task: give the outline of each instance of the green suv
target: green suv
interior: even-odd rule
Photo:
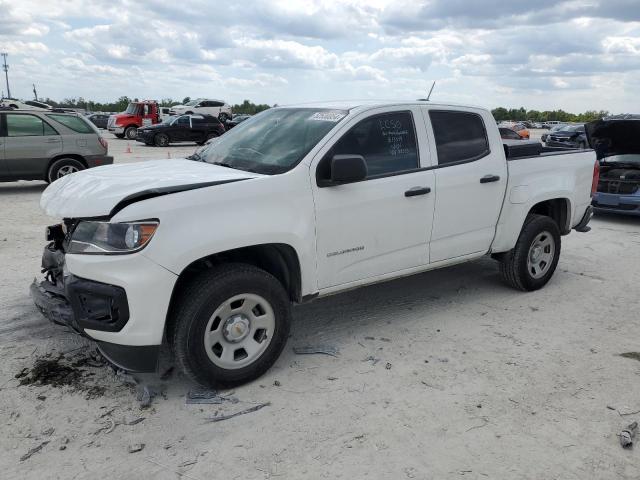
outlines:
[[[0,110],[0,182],[20,180],[44,180],[50,183],[61,177],[84,169],[113,163],[113,157],[107,155],[108,147],[106,140],[102,138],[95,127],[77,114],[52,111],[18,110]]]

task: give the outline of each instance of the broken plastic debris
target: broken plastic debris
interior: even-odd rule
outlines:
[[[637,433],[638,429],[638,422],[633,422],[624,429],[619,435],[620,439],[620,443],[623,448],[632,448],[634,439]]]
[[[216,390],[192,390],[186,393],[186,404],[220,404],[226,401],[232,403],[238,403],[238,399],[231,396],[232,392],[221,396]]]
[[[303,354],[322,354],[329,355],[335,357],[339,356],[339,351],[337,347],[326,345],[318,345],[314,346],[310,346],[294,347],[293,349],[294,353],[302,355]]]
[[[144,443],[137,443],[139,444],[134,444],[129,446],[128,448],[128,452],[130,453],[134,453],[142,451],[144,449],[145,445]]]
[[[187,392],[186,399],[186,404],[219,404],[223,403],[225,399],[218,394],[216,390],[198,390]]]
[[[207,420],[210,422],[218,422],[226,420],[242,415],[254,412],[259,410],[271,404],[269,401],[265,403],[259,404],[249,408],[232,414],[213,417],[209,417]]]

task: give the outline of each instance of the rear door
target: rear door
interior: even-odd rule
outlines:
[[[507,167],[502,145],[498,135],[489,137],[485,126],[495,121],[482,110],[475,111],[423,107],[423,112],[436,146],[437,156],[437,165],[434,171],[437,191],[430,247],[431,263],[488,251],[493,240],[496,226],[504,199],[507,182]]]
[[[5,145],[5,163],[10,175],[17,179],[33,179],[44,178],[50,159],[62,152],[63,146],[62,137],[52,126],[37,115],[25,113],[5,113],[6,130]]]
[[[423,168],[431,166],[428,140],[419,107],[387,107],[364,113],[355,118],[318,153],[311,168],[316,214],[318,273],[318,287],[322,289],[378,277],[428,264],[428,242],[433,215],[435,192],[434,172]],[[323,182],[330,177],[330,159],[337,154],[362,155],[367,163],[368,177],[363,181],[341,185],[326,186]]]

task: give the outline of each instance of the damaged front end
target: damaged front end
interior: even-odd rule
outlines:
[[[120,287],[77,277],[67,271],[65,258],[70,240],[70,235],[78,221],[67,220],[62,224],[47,227],[48,244],[44,250],[42,260],[42,272],[46,277],[39,283],[36,279],[31,286],[31,294],[38,309],[52,322],[70,327],[84,336],[84,329],[113,332],[120,331],[129,320],[129,312],[126,291]]]

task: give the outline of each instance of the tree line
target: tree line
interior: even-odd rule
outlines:
[[[499,107],[492,110],[492,113],[496,121],[504,121],[508,120],[521,121],[527,120],[537,122],[555,121],[568,122],[587,122],[603,118],[610,115],[609,111],[600,110],[602,111],[589,110],[583,113],[576,114],[567,112],[560,110],[547,111],[527,110],[522,107],[518,109],[508,109],[503,107]]]
[[[57,108],[69,108],[82,109],[94,112],[120,112],[125,110],[130,102],[139,100],[136,98],[130,98],[127,96],[120,96],[117,100],[110,102],[98,102],[81,97],[75,98],[66,98],[61,101],[57,101],[49,98],[41,98],[38,100]],[[248,100],[244,100],[241,104],[237,104],[232,106],[234,114],[255,114],[272,107],[266,104],[255,104]],[[175,105],[187,103],[192,99],[186,96],[181,102],[170,98],[164,98],[158,101],[160,105],[170,107]]]

